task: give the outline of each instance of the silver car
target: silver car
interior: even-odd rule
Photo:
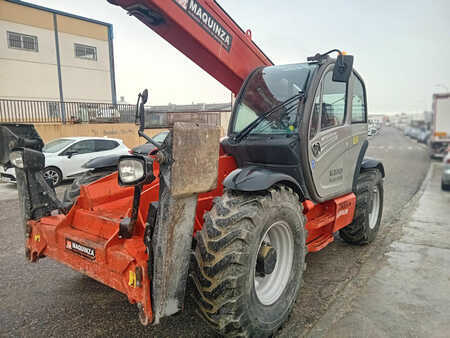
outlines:
[[[441,184],[442,190],[450,190],[450,147],[449,150],[443,160],[444,166],[443,165],[443,170]]]

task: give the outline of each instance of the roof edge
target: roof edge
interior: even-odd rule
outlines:
[[[112,27],[112,24],[105,22],[73,14],[53,9],[39,5],[19,0],[5,0],[8,2],[36,9],[45,11],[63,16],[65,16],[85,21],[109,27]]]

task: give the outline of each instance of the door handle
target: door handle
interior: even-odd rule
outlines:
[[[315,157],[316,157],[320,154],[321,150],[321,147],[319,142],[317,142],[312,145],[312,152]]]

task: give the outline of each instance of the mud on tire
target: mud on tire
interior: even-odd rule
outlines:
[[[229,191],[225,191],[223,196],[216,198],[213,209],[205,215],[205,222],[201,231],[197,233],[197,244],[192,261],[191,279],[194,285],[193,299],[197,303],[200,314],[220,335],[261,337],[270,336],[279,329],[290,313],[298,294],[305,265],[304,261],[306,252],[305,243],[306,234],[305,225],[305,217],[297,195],[288,188],[281,186],[260,194],[241,193]],[[285,286],[272,304],[267,305],[261,302],[255,288],[255,267],[259,248],[263,238],[267,238],[266,233],[280,220],[292,235],[291,241],[293,250],[290,273],[286,279]],[[274,273],[279,270],[275,267]]]
[[[352,244],[366,244],[372,242],[375,238],[378,232],[380,225],[382,216],[383,204],[383,197],[384,193],[382,176],[380,171],[376,169],[371,169],[361,172],[358,178],[356,190],[356,208],[353,222],[339,231],[340,237],[345,241]],[[372,207],[373,207],[375,201],[375,190],[379,191],[378,216],[371,219],[371,212],[375,212]]]

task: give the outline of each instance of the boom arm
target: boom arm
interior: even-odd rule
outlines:
[[[140,20],[197,64],[236,95],[239,91],[246,77],[256,68],[260,66],[273,65],[272,61],[267,57],[251,39],[250,31],[244,32],[220,6],[215,0],[107,0],[111,3],[122,7]]]

